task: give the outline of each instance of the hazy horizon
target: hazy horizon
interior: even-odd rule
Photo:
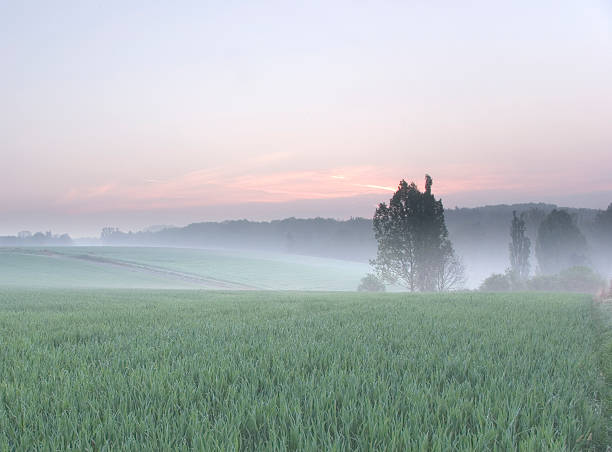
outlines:
[[[68,233],[73,238],[88,238],[99,237],[103,227],[116,227],[125,232],[131,231],[135,232],[158,226],[183,227],[189,224],[201,222],[217,222],[229,220],[271,221],[289,218],[313,218],[318,217],[345,220],[356,217],[371,218],[378,202],[388,202],[389,197],[380,199],[377,195],[367,195],[358,197],[321,200],[304,200],[281,203],[262,203],[219,205],[181,209],[163,209],[141,213],[134,219],[122,211],[111,211],[90,215],[85,219],[78,217],[79,223],[74,222],[74,217],[67,215],[52,217],[46,212],[40,212],[25,214],[17,220],[0,222],[0,236],[16,235],[19,231],[42,232],[51,231],[55,234]],[[601,204],[585,205],[578,196],[574,204],[559,204],[550,199],[525,201],[518,200],[494,203],[478,203],[476,197],[473,205],[450,204],[444,200],[445,209],[483,207],[488,206],[539,203],[554,204],[561,208],[580,208],[605,209],[610,203],[608,193],[597,193],[595,199],[599,200]],[[252,212],[250,216],[245,216],[245,211]]]
[[[387,200],[402,177],[422,185],[425,172],[434,176],[434,191],[448,208],[523,202],[543,202],[572,207],[606,208],[612,200],[612,83],[612,6],[606,1],[581,2],[515,2],[503,5],[480,1],[459,7],[450,2],[433,5],[365,1],[249,4],[185,2],[179,4],[6,2],[0,6],[0,52],[4,64],[0,77],[0,151],[4,170],[0,179],[0,234],[13,234],[21,230],[46,230],[78,236],[97,235],[104,225],[136,230],[151,225],[244,218],[256,220],[318,216],[340,218],[372,215],[376,203]]]

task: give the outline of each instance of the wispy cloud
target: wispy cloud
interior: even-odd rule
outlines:
[[[296,200],[341,198],[394,190],[383,182],[386,182],[383,169],[373,167],[345,167],[326,170],[292,171],[252,171],[248,168],[214,168],[192,171],[175,178],[166,180],[153,178],[144,179],[142,183],[110,183],[99,186],[74,188],[58,201],[61,205],[89,210],[104,210],[110,207],[128,209],[147,209],[244,203],[249,202],[286,202]],[[262,160],[286,158],[287,154],[272,154]]]
[[[121,183],[114,181],[94,186],[74,187],[58,200],[57,204],[64,210],[87,212],[114,210],[147,210],[232,205],[251,203],[284,203],[301,200],[328,200],[380,194],[381,201],[385,201],[391,192],[396,190],[396,183],[401,177],[397,177],[396,170],[372,166],[349,166],[317,170],[287,171],[270,169],[262,162],[283,161],[291,156],[287,153],[273,153],[230,167],[219,167],[198,169],[170,179],[146,178],[136,182]],[[491,189],[513,191],[537,188],[544,183],[536,177],[525,174],[513,176],[505,172],[483,174],[463,168],[461,178],[452,177],[453,169],[449,168],[446,173],[434,178],[434,192],[438,196],[456,195],[490,191]]]
[[[369,184],[353,184],[356,186],[369,188],[379,190],[384,190],[394,192],[396,191],[396,189],[391,187],[377,185]]]

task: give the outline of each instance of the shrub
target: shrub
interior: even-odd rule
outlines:
[[[481,285],[479,290],[486,292],[506,292],[510,291],[512,287],[510,279],[508,275],[502,274],[496,274],[494,273],[485,279]]]
[[[605,282],[602,277],[590,268],[583,266],[576,266],[564,270],[559,273],[559,282],[560,290],[569,292],[594,293],[602,290],[605,286]]]
[[[605,282],[602,277],[590,268],[585,266],[576,266],[563,270],[556,275],[543,275],[535,277],[526,282],[529,290],[536,291],[554,291],[565,292],[596,293],[602,291],[605,287]]]
[[[362,278],[358,287],[358,291],[363,292],[383,292],[386,290],[385,286],[376,275],[372,274],[368,274]]]
[[[531,279],[527,281],[527,286],[528,290],[535,291],[559,291],[559,283],[557,275],[539,275],[541,276],[536,276]]]

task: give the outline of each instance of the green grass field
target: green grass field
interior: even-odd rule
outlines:
[[[605,450],[610,418],[602,401],[606,391],[598,349],[601,339],[592,303],[587,296],[550,294],[458,294],[436,295],[223,291],[24,289],[3,287],[0,292],[0,450],[349,450]]]
[[[247,251],[230,251],[178,248],[132,247],[101,247],[0,248],[0,287],[81,288],[190,288],[213,289],[312,290],[356,290],[360,280],[370,270],[368,264],[305,256]]]

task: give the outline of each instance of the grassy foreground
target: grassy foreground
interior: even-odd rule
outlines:
[[[0,289],[0,450],[87,450],[267,449],[284,450],[384,449],[389,450],[573,450],[606,448],[608,425],[599,400],[605,388],[599,369],[597,329],[593,327],[592,305],[586,296],[533,294],[385,295],[303,293],[104,290],[44,290]]]

